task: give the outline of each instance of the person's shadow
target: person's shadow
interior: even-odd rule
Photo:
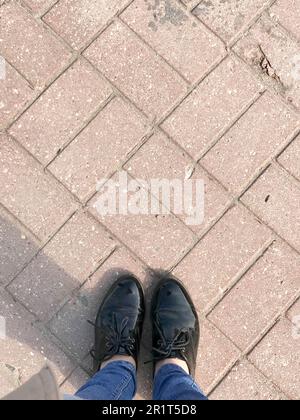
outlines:
[[[95,273],[80,288],[80,282],[70,275],[43,251],[38,252],[38,246],[24,234],[9,217],[0,217],[0,352],[1,356],[0,369],[0,398],[24,382],[41,369],[48,360],[54,368],[58,382],[63,391],[75,392],[92,373],[92,359],[89,353],[93,345],[94,337],[94,329],[87,321],[94,321],[102,299],[115,280],[122,274],[131,273],[140,278],[145,290],[147,310],[138,369],[138,399],[152,399],[153,363],[144,364],[152,358],[150,351],[152,336],[149,315],[149,308],[153,290],[158,281],[164,276],[165,272],[141,268],[141,264],[130,255],[126,262],[126,250],[117,248],[108,259],[103,262]],[[45,302],[45,313],[41,307],[41,302]],[[29,311],[34,307],[38,308],[34,314]]]

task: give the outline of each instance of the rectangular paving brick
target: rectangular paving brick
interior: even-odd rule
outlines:
[[[221,37],[226,41],[230,41],[234,36],[250,23],[251,19],[262,10],[268,4],[268,0],[246,0],[236,1],[208,0],[210,1],[201,0],[200,3],[193,12],[199,19],[205,23]]]
[[[148,0],[135,0],[131,5],[121,16],[126,23],[145,40],[187,79],[192,82],[200,78],[224,52],[224,46],[218,38],[206,30],[205,27],[189,16],[179,4],[174,0],[158,2],[155,3]]]
[[[27,102],[31,99],[33,95],[33,91],[26,80],[11,66],[6,62],[5,69],[5,74],[6,72],[5,80],[0,80],[0,129],[4,129],[21,110],[25,107]]]
[[[227,289],[231,282],[238,273],[245,269],[255,255],[265,244],[271,238],[271,233],[241,208],[234,208],[227,213],[217,224],[200,242],[182,262],[174,269],[174,274],[188,287],[197,307],[200,312],[204,311],[217,297]]]
[[[246,204],[265,222],[284,238],[290,242],[295,247],[300,251],[300,211],[299,207],[300,197],[300,184],[282,170],[272,165],[243,196],[242,201]]]
[[[35,87],[42,88],[53,77],[59,73],[71,58],[71,53],[58,39],[45,29],[43,25],[32,17],[33,16],[16,2],[9,2],[2,6],[0,10],[1,27],[0,32],[0,46],[1,54],[5,56]]]
[[[34,255],[38,251],[39,245],[38,241],[4,210],[0,206],[0,283],[4,284],[8,284],[18,272]]]
[[[99,199],[101,204],[102,193],[106,194],[107,186],[102,190],[90,204],[90,211],[108,228],[125,243],[141,258],[149,265],[158,268],[162,268],[166,269],[174,264],[186,250],[195,243],[196,237],[181,221],[171,214],[151,214],[150,199],[148,208],[141,214],[135,214],[126,210],[127,214],[120,214],[118,203],[120,195],[117,192],[117,214],[112,214],[104,215],[99,213]],[[159,208],[159,204],[153,196],[151,205],[152,204]],[[114,177],[113,180],[116,184],[119,182],[119,177]],[[138,184],[136,184],[134,189],[138,189]],[[129,205],[131,200],[129,194]],[[131,182],[129,177],[128,182]]]
[[[269,159],[274,156],[276,151],[285,144],[299,123],[297,116],[293,113],[278,100],[274,99],[270,94],[266,94],[258,101],[251,108],[200,162],[225,185],[232,191],[237,193],[247,186],[255,174],[264,164]]]
[[[299,374],[300,368],[300,360],[299,356],[300,350],[300,340],[294,340],[292,334],[293,326],[289,321],[284,319],[277,324],[272,330],[254,350],[250,356],[251,361],[268,377],[274,381],[287,395],[290,398],[297,400],[300,398],[300,378]]]
[[[78,288],[80,284],[78,280],[67,273],[64,268],[42,251],[41,251],[23,271],[15,279],[11,284],[8,289],[13,295],[19,301],[42,321],[48,321],[65,302],[74,289]]]
[[[290,31],[300,40],[300,24],[299,20],[300,12],[300,4],[298,0],[278,0],[274,4],[269,11],[270,16],[277,22],[278,22],[283,26]]]
[[[115,245],[114,241],[110,239],[101,226],[88,215],[80,213],[72,217],[60,231],[46,246],[37,257],[13,282],[10,287],[10,291],[20,300],[33,312],[42,319],[47,319],[51,317],[68,295],[72,291],[81,284],[96,270],[102,259],[111,252]]]
[[[259,91],[260,87],[254,79],[243,66],[239,63],[231,59],[227,59],[206,78],[169,117],[163,125],[164,129],[188,152],[195,158],[198,158],[213,141],[226,127],[231,125],[233,121],[244,107],[252,100]]]
[[[92,115],[109,96],[112,92],[109,86],[102,80],[94,69],[84,60],[79,60],[50,87],[29,109],[15,124],[11,129],[11,133],[33,154],[44,164],[49,163],[60,151],[87,122]]]
[[[0,298],[1,316],[5,317],[7,330],[7,338],[0,341],[0,358],[3,363],[8,365],[15,369],[20,379],[22,384],[28,380],[42,369],[48,361],[50,362],[59,383],[63,382],[66,377],[70,375],[75,366],[73,362],[54,344],[46,334],[38,329],[35,325],[35,319],[9,296],[4,290],[0,289]]]
[[[299,279],[300,257],[286,245],[279,242],[272,246],[264,255],[239,282],[236,286],[219,304],[214,310],[209,318],[241,348],[244,349],[251,344],[268,325],[272,320],[297,293],[300,285]]]
[[[78,196],[80,200],[85,201],[91,194],[96,191],[97,182],[113,173],[130,152],[141,140],[146,131],[147,127],[145,119],[137,114],[134,108],[118,97],[106,106],[90,124],[53,163],[49,168],[72,192]]]
[[[68,348],[72,353],[82,360],[86,357],[94,343],[94,328],[88,324],[88,320],[94,322],[102,300],[104,295],[113,283],[123,273],[127,271],[132,273],[143,281],[145,278],[145,273],[143,268],[140,263],[133,258],[125,249],[120,248],[111,256],[83,286],[75,296],[57,313],[50,323],[50,327],[52,331]]]
[[[186,154],[171,142],[166,136],[159,132],[150,138],[125,166],[131,176],[135,178],[150,183],[153,179],[179,180],[183,182],[187,179],[187,175],[193,164]],[[205,184],[205,221],[199,225],[189,225],[191,229],[198,233],[202,231],[216,216],[222,212],[229,201],[229,197],[223,188],[211,179],[199,166],[195,165],[193,174],[189,179],[194,181],[199,180],[203,180]],[[188,218],[186,213],[177,215],[184,221]],[[171,203],[174,203],[174,194],[172,194]],[[172,210],[174,210],[174,205],[171,206]],[[160,198],[158,194],[155,198]]]
[[[261,78],[263,75],[264,82],[278,93],[282,94],[288,102],[294,105],[295,107],[300,108],[300,87],[299,44],[275,23],[264,15],[237,44],[234,48],[235,52],[255,70]]]
[[[45,174],[39,164],[25,152],[20,148],[16,144],[13,140],[2,134],[0,138],[0,202],[34,233],[40,240],[45,240],[58,229],[65,220],[70,216],[77,206],[73,199],[49,176]]]
[[[128,0],[62,0],[57,3],[45,17],[44,20],[74,48],[79,49],[85,46],[108,22],[115,15],[128,3]]]
[[[98,266],[103,257],[110,253],[114,248],[116,243],[94,219],[87,213],[78,213],[70,219],[67,223],[44,249],[44,253],[50,258],[57,262],[70,275],[78,279],[81,283],[85,281],[87,277],[93,273]]]
[[[239,351],[224,335],[208,322],[206,321],[201,324],[201,337],[196,370],[196,381],[200,386],[204,393],[208,392],[210,388],[219,377],[229,368],[232,363],[234,363],[239,356]]]
[[[56,1],[57,0],[23,0],[23,3],[27,5],[34,13],[38,13],[39,14],[44,12],[48,10]]]
[[[177,100],[185,94],[187,87],[185,83],[179,75],[153,52],[132,32],[119,22],[111,25],[89,48],[85,53],[88,59],[94,63],[106,77],[110,80],[151,117],[161,117],[162,113],[167,111]]]
[[[229,374],[210,396],[210,400],[225,401],[234,401],[238,400],[243,401],[271,401],[286,400],[285,396],[260,372],[251,364],[245,360],[236,366],[235,366]]]
[[[300,164],[299,166],[300,158],[300,137],[299,135],[283,153],[279,158],[278,160],[280,163],[282,165],[297,178],[298,178],[300,182]]]

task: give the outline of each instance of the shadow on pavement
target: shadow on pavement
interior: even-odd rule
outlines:
[[[145,361],[151,360],[149,349],[151,345],[151,326],[149,318],[149,306],[153,289],[158,280],[163,276],[163,272],[151,272],[146,270],[131,256],[126,256],[127,250],[117,248],[112,255],[102,263],[96,272],[81,286],[79,280],[73,277],[42,251],[38,252],[39,244],[35,239],[24,233],[24,229],[0,209],[0,325],[3,331],[5,321],[5,337],[0,335],[0,397],[11,391],[35,374],[49,361],[53,367],[59,383],[65,392],[75,392],[91,374],[92,359],[89,353],[93,345],[94,329],[88,324],[88,320],[94,321],[102,298],[120,274],[131,272],[140,279],[145,289],[147,310],[138,371],[139,388],[137,399],[151,399],[152,377],[152,364],[143,365]],[[117,263],[123,262],[122,266]]]

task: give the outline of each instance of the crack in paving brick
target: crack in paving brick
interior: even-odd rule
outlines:
[[[260,45],[259,46],[259,47],[261,54],[260,66],[262,71],[268,76],[272,78],[276,81],[281,84],[284,89],[285,87],[280,78],[277,74],[270,61]]]

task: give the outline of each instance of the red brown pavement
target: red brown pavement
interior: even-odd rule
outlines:
[[[294,0],[221,1],[217,0],[13,0],[0,2],[0,246],[0,321],[6,320],[6,338],[0,337],[0,397],[22,383],[48,361],[53,364],[62,391],[72,393],[87,380],[92,365],[88,356],[92,343],[92,332],[85,320],[94,317],[102,297],[118,273],[128,270],[140,277],[146,291],[151,294],[155,278],[151,270],[168,269],[181,279],[192,294],[200,317],[202,333],[196,379],[211,399],[296,400],[300,398],[300,239],[300,43],[299,2]],[[97,197],[97,182],[105,177],[115,180],[120,169],[127,172],[130,180],[203,178],[205,186],[205,217],[201,226],[190,226],[182,215],[99,215],[93,206]],[[151,373],[149,369],[141,374],[138,398],[150,397]],[[143,336],[141,360],[148,359],[149,329]]]

